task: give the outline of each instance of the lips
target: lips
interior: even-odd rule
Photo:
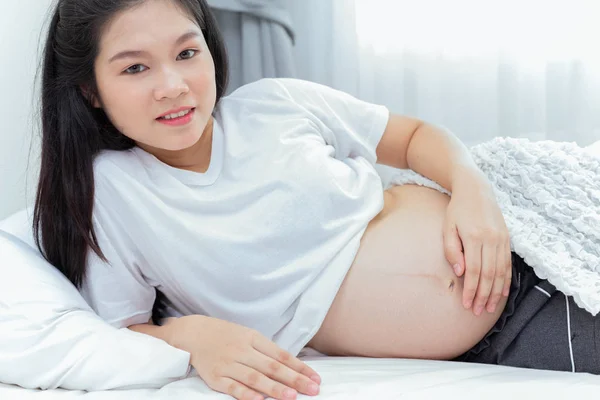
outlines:
[[[183,106],[185,107],[182,107],[168,111],[162,114],[158,117],[155,119],[162,119],[166,116],[170,115],[171,114],[175,114],[179,113],[183,111],[194,110],[194,107],[187,106]]]
[[[175,127],[184,126],[188,124],[193,120],[195,112],[195,108],[192,108],[187,114],[181,117],[178,117],[169,119],[161,118],[157,118],[156,121],[162,124]]]

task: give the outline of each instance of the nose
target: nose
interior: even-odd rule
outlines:
[[[189,93],[189,87],[179,72],[169,69],[163,71],[160,75],[160,77],[154,91],[154,96],[156,100],[161,100],[167,98],[176,98],[183,94]]]

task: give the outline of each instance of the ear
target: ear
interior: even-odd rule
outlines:
[[[80,91],[81,89],[83,95],[94,108],[102,108],[102,107],[96,96],[95,96],[89,88],[89,87],[85,85],[80,85]]]

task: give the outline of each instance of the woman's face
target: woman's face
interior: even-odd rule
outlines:
[[[106,26],[100,40],[99,54],[95,62],[95,71],[100,101],[94,99],[94,106],[102,108],[116,128],[122,133],[132,139],[141,147],[153,153],[157,150],[178,151],[189,147],[198,142],[210,119],[216,100],[215,70],[213,60],[201,31],[193,19],[178,8],[174,1],[158,0],[147,0],[140,5],[116,15]],[[177,125],[158,118],[164,114],[182,108],[195,108],[187,118],[189,122]]]

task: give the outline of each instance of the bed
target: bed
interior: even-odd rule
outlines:
[[[600,377],[589,374],[534,370],[478,364],[421,360],[326,357],[310,349],[304,349],[299,356],[320,374],[323,381],[318,399],[420,399],[443,398],[447,399],[514,398],[538,398],[555,399],[580,398],[600,395]],[[230,397],[212,391],[192,372],[186,378],[169,383],[159,388],[148,388],[124,390],[96,391],[89,392],[63,389],[43,390],[26,389],[13,385],[0,384],[0,400],[16,399],[59,400],[81,398],[88,400],[153,399],[226,399]],[[600,157],[600,141],[590,146],[589,150]],[[298,397],[309,399],[308,395]]]
[[[316,399],[421,399],[434,399],[438,398],[463,400],[468,399],[497,398],[533,399],[537,398],[556,399],[595,397],[600,393],[600,376],[585,374],[523,369],[489,365],[419,360],[389,359],[343,358],[325,357],[307,354],[301,358],[319,372],[322,378],[321,393]],[[188,378],[171,383],[159,389],[144,389],[90,392],[58,390],[38,391],[0,384],[0,398],[4,400],[14,399],[57,400],[77,399],[94,400],[169,399],[188,400],[212,400],[232,398],[213,392],[197,377]],[[311,397],[298,396],[307,399]]]

